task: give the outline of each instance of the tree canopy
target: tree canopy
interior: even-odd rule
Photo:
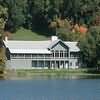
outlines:
[[[85,38],[80,40],[79,45],[81,51],[82,57],[82,61],[85,65],[86,63],[86,66],[91,68],[92,67],[96,68],[100,68],[100,26],[96,27],[92,27],[90,30],[90,34],[89,32]]]
[[[5,50],[3,44],[3,34],[5,26],[8,16],[7,12],[7,8],[4,8],[4,7],[0,5],[0,72],[3,67],[4,65],[5,67],[5,59],[6,61],[5,54]]]
[[[6,28],[5,29],[12,32],[17,30],[18,28],[23,27],[33,30],[39,31],[38,30],[49,33],[49,27],[48,27],[51,22],[56,20],[57,18],[62,19],[67,19],[73,23],[76,24],[76,23],[81,24],[87,24],[85,25],[90,26],[92,23],[93,25],[97,15],[98,16],[99,16],[100,10],[100,0],[66,0],[0,0],[0,4],[5,7],[8,8],[8,20],[6,24]]]

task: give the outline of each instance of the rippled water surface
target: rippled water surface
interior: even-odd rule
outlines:
[[[100,79],[72,79],[74,80],[66,79],[35,79],[33,80],[1,80],[0,83],[0,100],[100,100]]]

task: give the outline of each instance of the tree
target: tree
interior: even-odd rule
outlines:
[[[5,30],[13,32],[17,30],[18,28],[24,24],[25,20],[26,5],[27,4],[26,1],[28,0],[22,0],[24,1],[20,0],[2,0],[1,2],[4,7],[8,8],[8,20],[6,24]]]
[[[27,0],[27,5],[28,3],[27,8],[27,12],[26,16],[25,27],[29,28],[33,30],[41,30],[45,28],[45,23],[46,17],[45,19],[46,11],[48,9],[46,9],[48,5],[47,5],[46,1],[48,0],[44,1],[46,0]]]
[[[100,51],[99,53],[100,47],[100,27],[94,27],[90,28],[90,33],[88,33],[86,37],[83,39],[81,39],[81,41],[79,43],[80,50],[82,55],[82,60],[83,62],[86,66],[91,68],[92,67],[96,68],[100,68]]]
[[[83,24],[83,23],[88,25],[88,26],[92,25],[90,24],[93,23],[94,18],[95,20],[95,14],[96,16],[97,12],[100,12],[100,1],[98,0],[91,0],[93,1],[89,0],[64,0],[63,8],[62,13],[63,11],[63,15],[65,18],[68,17],[70,19],[75,23],[79,23]]]
[[[74,25],[77,24],[85,24],[89,26],[91,26],[97,18],[96,19],[97,15],[100,16],[99,14],[100,12],[100,0],[66,0],[0,0],[0,4],[7,8],[8,8],[8,20],[6,24],[5,30],[13,32],[20,28],[21,27],[27,28],[33,31],[40,31],[41,34],[46,33],[47,33],[51,32],[49,28],[49,24],[52,22],[54,22],[58,19],[62,20],[67,19],[73,23]]]
[[[6,22],[8,17],[7,10],[7,9],[0,5],[0,71],[4,68],[5,64],[6,57],[5,56],[5,49],[3,43],[3,34]]]
[[[58,31],[58,37],[65,41],[78,41],[80,38],[80,33],[77,32],[76,34],[76,32],[74,33],[69,30],[70,29],[64,28],[59,28]]]

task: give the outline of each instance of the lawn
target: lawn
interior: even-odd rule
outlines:
[[[47,78],[54,78],[52,79],[56,78],[60,78],[73,79],[98,79],[96,78],[100,79],[100,73],[89,73],[88,74],[87,69],[22,69],[12,70],[14,69],[10,70],[9,69],[4,71],[7,73],[3,76],[7,79],[15,79],[13,80],[18,79],[31,79],[36,78],[36,79],[40,78],[39,79],[45,78],[49,79]]]
[[[14,32],[12,36],[13,38],[11,39],[16,40],[28,40],[32,41],[35,40],[33,41],[38,40],[36,41],[41,40],[48,40],[48,37],[47,37],[43,35],[41,35],[31,31],[32,30],[23,29],[25,28],[20,28],[15,34]]]

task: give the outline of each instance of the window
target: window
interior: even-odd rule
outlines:
[[[20,58],[24,58],[26,56],[23,54],[18,54],[19,59]]]
[[[72,66],[72,62],[70,62],[70,66]]]
[[[68,57],[68,52],[66,50],[64,53],[64,57]]]
[[[32,54],[32,58],[36,58],[38,56],[36,54]]]
[[[63,55],[63,51],[60,51],[60,56],[62,59]]]
[[[11,54],[11,57],[14,59],[24,59],[25,55],[26,54]]]
[[[79,62],[76,62],[75,65],[78,66],[79,66]]]
[[[70,55],[71,58],[78,58],[78,53],[74,52],[71,52]]]
[[[45,67],[49,67],[50,69],[50,62],[48,61],[45,62]]]
[[[45,58],[50,58],[51,55],[47,54],[45,54]]]
[[[32,61],[32,67],[37,67],[37,61]]]
[[[25,57],[26,59],[31,58],[31,54],[25,54]]]
[[[59,57],[59,51],[55,51],[55,57]]]
[[[53,49],[52,51],[52,57],[54,57],[55,56],[54,51]]]
[[[44,58],[44,55],[42,54],[37,54],[37,58]]]
[[[11,58],[17,58],[17,54],[11,54]]]

